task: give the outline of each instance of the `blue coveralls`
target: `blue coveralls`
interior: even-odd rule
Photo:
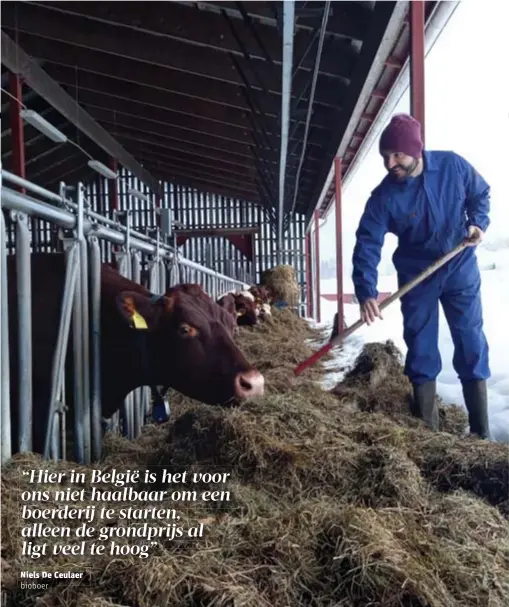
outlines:
[[[398,236],[398,247],[393,256],[393,262],[397,270],[399,287],[403,286],[440,257],[453,249],[467,236],[468,226],[475,225],[485,231],[489,224],[490,187],[466,160],[452,152],[426,150],[423,154],[424,166],[421,175],[398,182],[388,174],[372,193],[367,203],[356,234],[357,239],[353,255],[353,279],[356,295],[361,305],[367,298],[377,298],[377,271],[386,232],[390,232]],[[489,379],[490,374],[488,344],[484,333],[480,289],[481,280],[474,247],[469,247],[400,299],[404,323],[404,339],[408,349],[405,365],[405,373],[413,384],[421,384],[436,379],[443,367],[438,347],[439,302],[441,302],[454,344],[453,366],[461,381]]]

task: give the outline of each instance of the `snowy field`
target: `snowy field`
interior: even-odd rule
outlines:
[[[480,247],[477,252],[482,278],[482,291],[484,314],[484,326],[490,349],[490,363],[492,376],[488,381],[490,431],[494,440],[509,442],[509,320],[507,316],[509,297],[509,246],[493,252],[484,247]],[[336,384],[350,368],[365,343],[392,340],[405,356],[406,348],[403,339],[403,325],[399,302],[395,302],[383,312],[384,321],[378,320],[369,327],[365,324],[345,342],[343,348],[335,348],[337,354],[334,361],[329,364],[333,368],[343,367],[345,371],[332,373],[326,378],[325,387],[329,388]],[[454,403],[464,407],[461,385],[452,365],[453,347],[451,336],[442,310],[440,310],[439,345],[443,369],[437,380],[437,393],[448,404]],[[334,315],[337,310],[337,304],[326,300],[321,298],[322,325],[331,329]],[[380,276],[379,291],[394,292],[397,288],[396,275]],[[349,327],[359,318],[359,305],[345,305],[346,322]],[[337,292],[335,279],[321,280],[321,294]],[[353,286],[350,280],[345,280],[345,293],[353,293]]]

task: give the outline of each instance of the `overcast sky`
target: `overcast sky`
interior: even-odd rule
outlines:
[[[509,36],[507,29],[509,11],[507,2],[484,2],[480,0],[462,0],[428,55],[426,62],[426,149],[454,150],[471,162],[490,184],[492,189],[491,225],[486,236],[486,244],[509,246],[509,82],[507,67],[509,55]],[[366,156],[361,166],[343,194],[343,254],[345,275],[351,275],[351,258],[355,240],[354,233],[369,195],[386,173],[378,153],[378,139]],[[335,258],[335,216],[332,212],[320,232],[321,259]],[[381,273],[392,272],[393,268],[390,259],[396,243],[395,236],[387,235],[380,268]],[[392,113],[409,112],[409,94],[407,90]]]

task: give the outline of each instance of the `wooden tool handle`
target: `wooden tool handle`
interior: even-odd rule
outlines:
[[[469,245],[468,240],[464,240],[454,249],[436,261],[400,289],[387,298],[380,304],[379,309],[383,310],[407,293],[431,275],[466,248]],[[294,375],[299,375],[307,368],[311,366],[328,352],[336,345],[351,335],[361,327],[365,323],[361,318],[352,325],[340,333],[321,348],[310,357],[298,365],[294,371]],[[342,319],[338,319],[340,323]]]

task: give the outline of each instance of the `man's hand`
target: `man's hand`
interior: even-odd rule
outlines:
[[[476,226],[470,226],[468,232],[467,240],[468,246],[475,246],[479,244],[483,240],[484,236],[484,232],[480,228]]]
[[[365,301],[360,307],[361,313],[361,319],[369,325],[371,325],[375,321],[377,317],[383,320],[378,304],[376,299],[370,298]]]

